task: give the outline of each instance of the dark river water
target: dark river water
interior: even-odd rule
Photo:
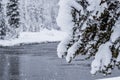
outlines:
[[[59,43],[41,43],[43,44],[38,44],[24,45],[12,47],[0,47],[0,80],[95,80],[100,78],[115,77],[120,76],[120,71],[116,69],[113,72],[110,76],[105,77],[101,74],[97,74],[96,76],[92,76],[90,73],[90,65],[91,61],[84,61],[79,57],[77,58],[71,63],[70,64],[66,63],[64,59],[59,59],[57,56],[56,52],[57,44]]]

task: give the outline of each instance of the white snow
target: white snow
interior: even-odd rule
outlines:
[[[77,42],[75,43],[68,49],[67,53],[68,53],[66,57],[66,61],[68,62],[72,60],[70,59],[73,59],[75,56],[76,49],[77,51],[79,47],[79,43]]]
[[[114,28],[115,28],[111,36],[111,41],[114,42],[115,42],[115,41],[119,36],[120,38],[120,17],[116,23]]]
[[[81,10],[83,13],[83,8],[75,1],[77,0],[61,0],[59,1],[59,5],[60,9],[59,7],[59,12],[58,16],[56,20],[59,27],[62,27],[60,28],[64,31],[71,32],[71,31],[74,26],[74,22],[72,21],[73,19],[71,13],[72,7],[76,8],[79,12]]]
[[[95,56],[95,58],[92,62],[91,67],[91,74],[96,74],[96,72],[104,70],[106,68],[103,66],[108,66],[110,63],[112,56],[112,54],[109,48],[111,44],[112,43],[108,42],[106,43],[101,45],[98,51]]]
[[[59,44],[57,48],[57,54],[59,58],[63,58],[61,57],[65,56],[65,54],[67,51],[67,47],[72,38],[71,37],[70,35],[67,35]]]
[[[107,6],[107,4],[106,3],[100,4],[103,6],[98,6],[101,2],[101,0],[87,0],[89,4],[90,4],[87,8],[88,11],[92,11],[92,14],[93,16],[96,15],[97,10],[98,12],[97,16],[98,18]]]
[[[99,80],[120,80],[120,77],[112,77],[114,78],[110,78],[100,79],[96,79]]]
[[[72,45],[68,50],[67,53],[68,53],[66,57],[66,61],[68,62],[72,61],[70,60],[74,58],[76,54],[75,53],[80,47],[81,40],[80,39]]]
[[[66,33],[61,31],[53,30],[49,30],[45,29],[40,32],[24,32],[20,33],[20,34],[19,38],[14,39],[10,40],[0,40],[0,45],[3,46],[11,46],[18,45],[22,43],[24,44],[35,43],[48,42],[61,41],[66,35]]]

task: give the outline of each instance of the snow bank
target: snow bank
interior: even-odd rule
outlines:
[[[17,38],[13,40],[0,40],[0,45],[3,46],[12,46],[22,44],[36,43],[47,42],[61,41],[66,35],[66,33],[61,31],[54,30],[50,30],[44,29],[43,31],[39,32],[24,32],[20,33],[20,34],[19,38]]]
[[[110,78],[102,79],[96,79],[99,80],[120,80],[120,77],[112,77],[114,78]]]

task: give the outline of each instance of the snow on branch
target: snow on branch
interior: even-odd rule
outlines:
[[[92,57],[96,58],[92,61],[91,68],[91,73],[94,74],[98,72],[101,72],[106,75],[106,74],[110,74],[112,69],[116,66],[118,66],[119,68],[120,62],[120,19],[120,4],[119,0],[60,0],[59,4],[60,8],[59,9],[59,13],[57,18],[57,22],[58,26],[60,26],[63,31],[67,32],[68,36],[58,45],[58,50],[57,50],[59,58],[65,57],[67,62],[71,62],[76,56],[80,54],[83,55],[88,55],[90,59]]]

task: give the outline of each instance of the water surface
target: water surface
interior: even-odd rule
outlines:
[[[89,73],[90,69],[90,65],[91,61],[82,61],[80,57],[75,59],[72,63],[68,64],[69,63],[66,63],[64,59],[59,59],[56,54],[56,50],[57,46],[58,43],[41,43],[43,44],[38,44],[24,45],[12,47],[1,47],[0,50],[0,80],[93,80],[101,78],[106,78],[102,76],[104,75],[99,74],[95,76],[93,76]],[[110,77],[114,76],[115,77],[120,76],[120,71],[116,69],[115,68],[112,75],[106,77]]]

